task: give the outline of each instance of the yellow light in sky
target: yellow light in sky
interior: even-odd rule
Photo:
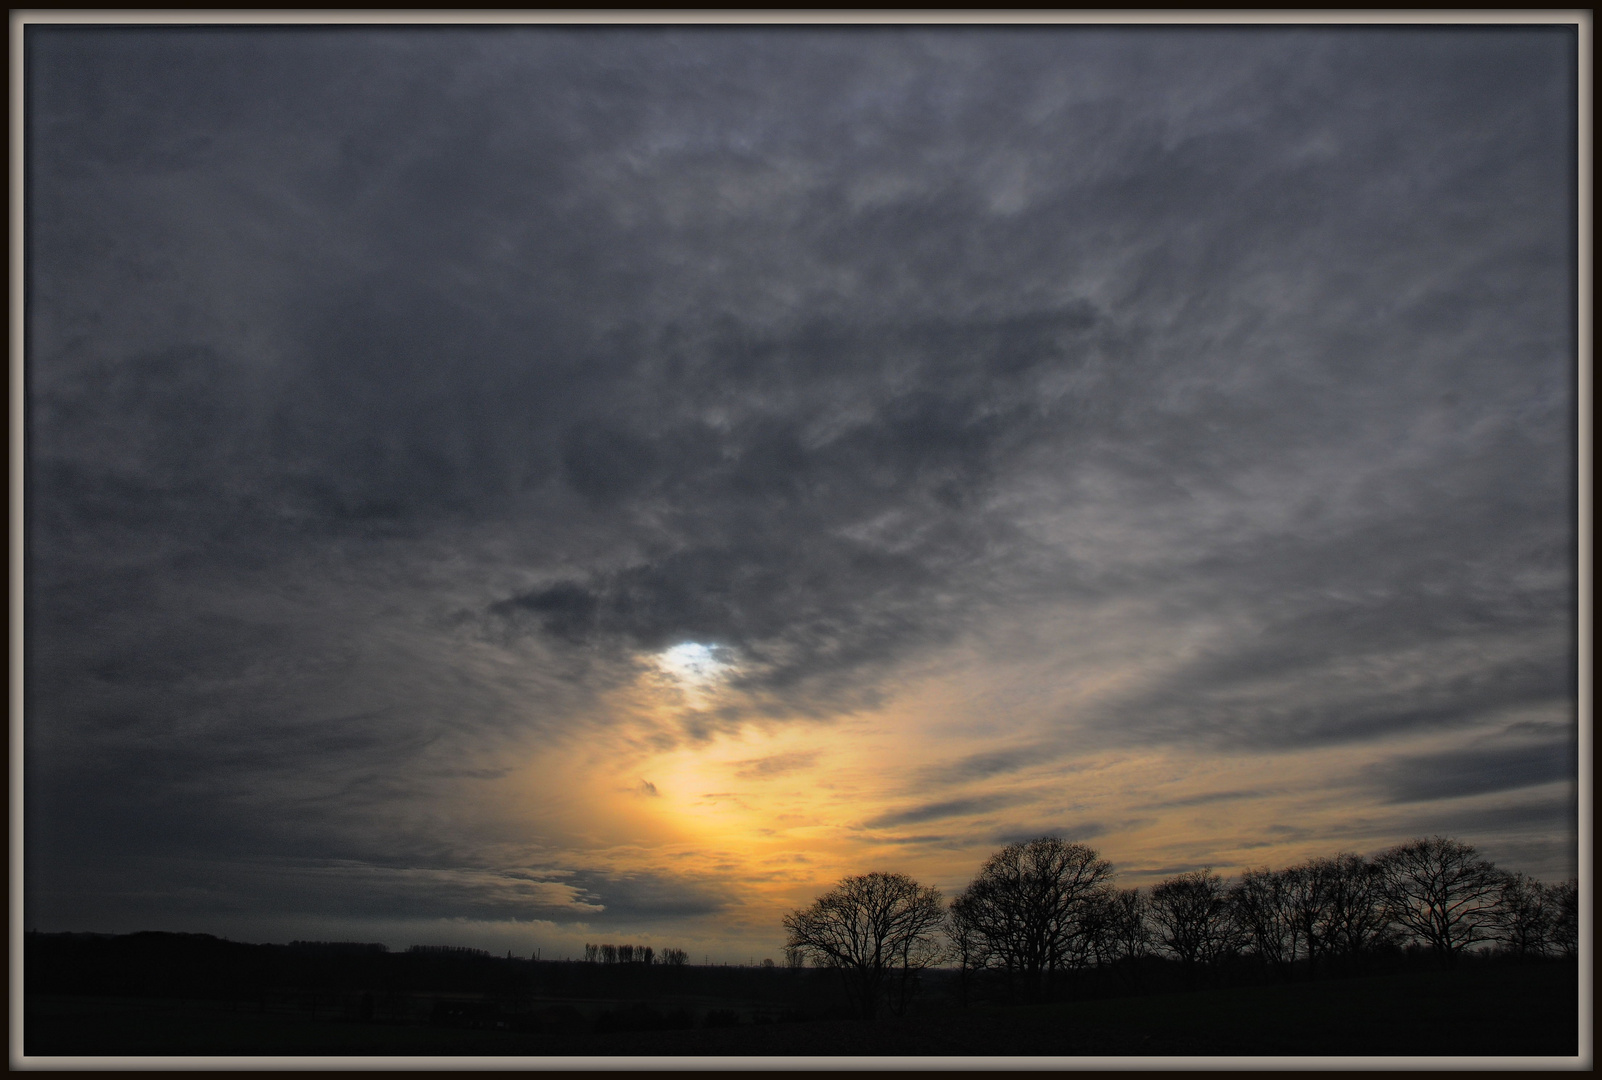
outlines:
[[[655,659],[658,668],[675,682],[687,701],[696,705],[703,704],[707,695],[734,669],[727,650],[721,647],[691,641],[678,644],[658,654]]]
[[[1125,691],[1127,671],[1109,666],[1072,679],[1048,664],[1008,663],[973,651],[947,650],[937,660],[904,669],[893,699],[816,719],[764,715],[733,682],[739,656],[726,646],[688,640],[642,658],[640,679],[614,688],[601,707],[605,722],[584,727],[582,740],[543,750],[505,780],[505,798],[473,803],[498,807],[537,840],[539,860],[619,875],[654,873],[724,897],[714,917],[675,925],[664,944],[773,951],[782,946],[784,912],[806,904],[845,875],[880,870],[905,872],[954,896],[1007,839],[1051,832],[1086,841],[1115,864],[1119,886],[1148,886],[1181,869],[1208,865],[1228,877],[1251,865],[1283,866],[1341,850],[1372,852],[1416,832],[1416,811],[1379,802],[1371,792],[1374,750],[1362,746],[1238,753],[1205,752],[1194,746],[1142,748],[1075,735],[1074,717]],[[1390,743],[1387,753],[1425,754],[1439,746],[1440,735]],[[726,704],[738,723],[714,713]]]

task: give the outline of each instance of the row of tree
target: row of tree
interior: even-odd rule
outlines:
[[[583,948],[585,962],[611,964],[626,964],[637,963],[647,965],[658,964],[681,967],[687,964],[688,954],[684,949],[666,948],[657,953],[651,946],[602,944],[586,943]]]
[[[1501,871],[1467,844],[1439,836],[1401,844],[1373,858],[1345,853],[1278,870],[1256,868],[1229,882],[1205,868],[1166,879],[1147,890],[1116,888],[1111,863],[1087,846],[1048,836],[1006,847],[989,858],[968,887],[947,906],[939,892],[902,874],[878,873],[848,877],[808,907],[785,916],[786,960],[839,970],[855,1009],[871,1019],[882,1002],[902,1012],[923,968],[952,961],[960,968],[964,995],[971,973],[995,968],[1028,997],[1041,994],[1054,972],[1121,964],[1154,955],[1172,958],[1191,976],[1231,958],[1257,961],[1289,977],[1300,968],[1313,978],[1335,958],[1356,958],[1411,946],[1428,949],[1447,967],[1470,949],[1496,944],[1523,955],[1576,954],[1578,922],[1577,882],[1546,885],[1522,874]]]

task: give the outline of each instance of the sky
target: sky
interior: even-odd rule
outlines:
[[[1208,865],[1224,875],[1441,833],[1548,881],[1577,873],[1576,39],[1567,28],[793,27],[29,28],[26,33],[25,917],[28,930],[207,932],[244,941],[357,940],[576,956],[585,942],[639,942],[729,964],[782,955],[782,918],[848,874],[899,870],[954,896],[1001,844],[1048,833],[1094,846],[1129,887]]]

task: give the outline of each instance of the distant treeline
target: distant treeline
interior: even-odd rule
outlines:
[[[357,954],[388,953],[388,946],[382,943],[336,942],[294,940],[289,943],[289,948],[302,951],[337,954]]]
[[[407,949],[409,953],[415,954],[441,956],[480,957],[488,957],[492,954],[485,950],[459,946],[437,945],[414,945]]]
[[[1372,858],[1346,852],[1279,869],[1257,868],[1228,881],[1206,868],[1175,875],[1145,890],[1116,888],[1112,864],[1087,846],[1048,836],[1008,846],[991,857],[964,891],[947,905],[937,891],[898,873],[848,877],[809,907],[786,915],[787,955],[838,971],[858,1013],[871,1017],[883,1003],[901,1013],[919,983],[914,973],[940,964],[958,967],[964,998],[977,982],[1010,996],[1039,997],[1061,983],[1063,974],[1120,969],[1138,976],[1155,959],[1176,963],[1191,986],[1270,972],[1284,979],[1373,970],[1380,958],[1423,954],[1450,968],[1467,952],[1494,949],[1523,957],[1577,954],[1577,881],[1546,884],[1496,867],[1467,844],[1440,836],[1404,843]]]
[[[583,948],[583,960],[588,963],[619,964],[630,964],[637,963],[646,965],[657,964],[679,967],[687,965],[688,955],[685,950],[674,948],[665,948],[658,954],[651,946],[600,944],[586,943]]]
[[[504,1027],[565,1033],[583,1030],[648,1030],[658,1027],[710,1027],[821,1015],[832,1008],[833,989],[824,971],[792,972],[786,979],[770,968],[639,962],[607,964],[494,956],[480,949],[428,946],[395,952],[373,943],[296,941],[286,945],[240,943],[196,933],[144,932],[123,935],[31,932],[24,936],[24,992],[30,1001],[40,997],[149,998],[213,1003],[242,1011],[291,1014],[322,1019],[460,1027]],[[640,1002],[656,1002],[660,1016],[641,1010]]]

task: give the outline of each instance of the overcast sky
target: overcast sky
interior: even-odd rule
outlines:
[[[1208,864],[1226,873],[1444,832],[1548,880],[1576,872],[1576,35],[1568,29],[793,28],[32,29],[27,32],[27,926],[44,930],[194,929],[246,940],[358,939],[575,954],[584,942],[638,940],[740,962],[781,950],[780,916],[848,873],[900,869],[953,893],[1000,843],[1049,831],[1097,846],[1127,886]]]

